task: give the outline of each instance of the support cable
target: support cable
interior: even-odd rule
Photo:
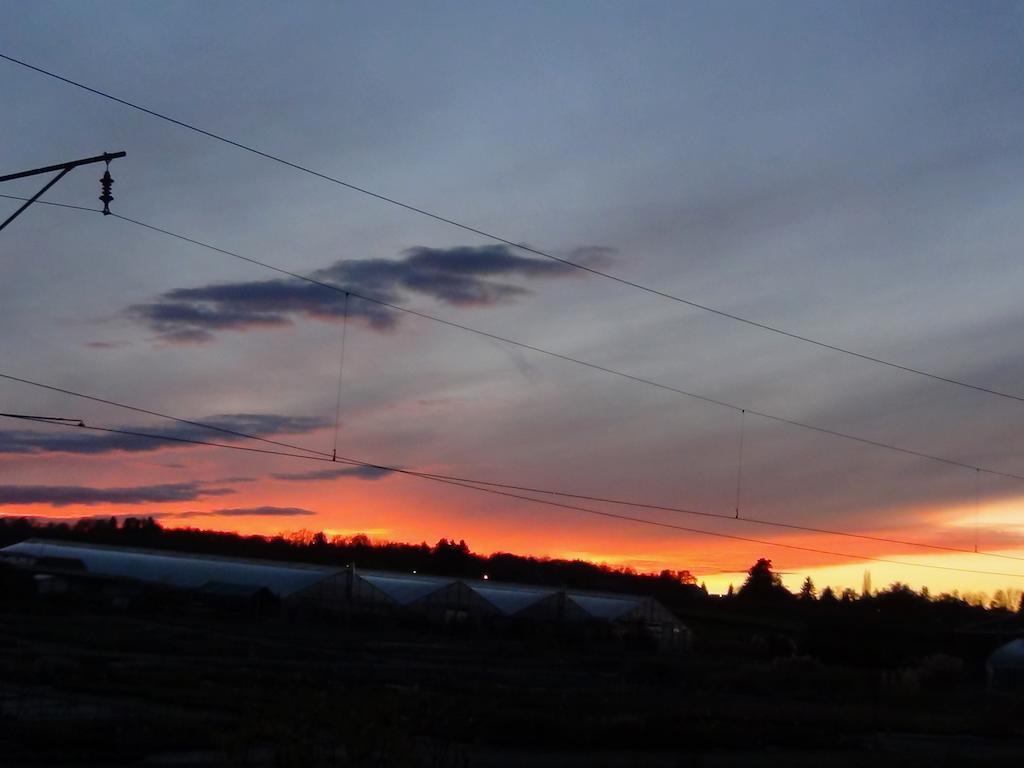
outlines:
[[[872,363],[1005,399],[1024,402],[1024,396],[993,389],[884,359],[773,326],[648,286],[513,240],[388,196],[286,159],[121,98],[0,52],[0,58],[12,63],[172,124],[266,159],[420,215],[519,250],[549,259],[581,271],[605,278],[626,286],[752,327]]]
[[[344,464],[398,474],[418,477],[549,505],[593,513],[600,515],[712,535],[718,535],[742,540],[851,558],[894,562],[869,556],[852,555],[774,542],[766,542],[682,527],[672,524],[620,515],[523,496],[509,491],[518,491],[606,503],[732,521],[736,519],[729,515],[571,493],[414,470],[399,466],[376,463],[345,456],[313,456],[270,449],[215,442],[132,430],[89,425],[79,419],[65,419],[43,418],[11,413],[0,413],[0,417],[89,430],[99,432],[199,446],[203,446],[283,457]],[[891,538],[824,529],[783,522],[743,518],[741,522],[886,543],[920,547],[944,552],[972,553],[966,549]],[[1020,561],[1024,558],[998,553],[978,552],[977,555]],[[994,574],[999,575],[1024,576],[1020,574]]]
[[[736,479],[735,498],[735,519],[739,519],[740,515],[741,494],[742,484],[742,474],[744,454],[745,409],[740,412],[740,425]]]
[[[27,199],[19,208],[0,224],[0,232],[4,229],[20,215],[31,205],[35,202],[47,191],[65,176],[71,169],[66,168],[62,170],[30,198]]]
[[[346,335],[348,324],[348,315],[349,293],[345,292],[344,298],[339,360],[338,380],[336,410],[332,458],[336,460],[339,434],[342,399],[342,385],[345,355]]]
[[[269,270],[374,304],[476,335],[658,389],[739,412],[743,411],[774,422],[911,456],[971,470],[979,469],[988,474],[1024,482],[1024,475],[974,465],[969,463],[868,438],[749,408],[615,369],[520,341],[357,292],[350,288],[332,284],[234,252],[113,212],[113,217],[179,240],[256,265]],[[40,201],[40,203],[62,208],[92,212],[102,212],[97,209]],[[0,194],[0,197],[22,199],[15,196]]]
[[[974,538],[974,550],[977,554],[979,547],[979,529],[980,507],[980,479],[981,471],[976,469],[974,474],[975,486],[975,501]]]
[[[302,446],[275,440],[207,423],[182,418],[152,410],[82,393],[5,373],[0,373],[0,379],[23,384],[70,396],[142,414],[156,417],[199,428],[206,429],[241,438],[254,440],[270,444],[302,451],[312,454],[326,456],[331,456],[322,451]]]

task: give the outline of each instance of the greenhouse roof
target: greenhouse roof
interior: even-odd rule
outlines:
[[[0,549],[0,555],[24,557],[60,563],[63,568],[72,563],[80,563],[85,573],[98,576],[132,579],[182,588],[199,589],[215,583],[223,590],[227,584],[237,587],[265,588],[281,597],[286,597],[343,572],[344,569],[332,567],[174,552],[36,539],[31,539]]]
[[[477,582],[465,581],[466,586],[506,616],[511,616],[557,593],[557,589],[546,587],[522,585],[498,585],[487,582]]]
[[[989,665],[999,668],[1005,668],[1024,669],[1024,639],[1016,639],[994,650],[988,660]]]
[[[450,577],[409,575],[393,573],[357,570],[357,576],[362,579],[400,605],[408,605],[452,584],[456,583],[457,579]]]
[[[591,617],[610,621],[622,618],[640,608],[642,603],[642,598],[636,598],[624,596],[614,596],[587,594],[575,592],[569,592],[566,597],[579,607]]]
[[[31,539],[0,549],[0,559],[25,561],[28,566],[44,572],[73,573],[96,577],[127,579],[198,591],[227,598],[251,596],[264,589],[284,599],[332,578],[351,576],[349,598],[364,601],[374,594],[397,606],[410,607],[432,596],[462,605],[467,591],[496,612],[507,617],[519,616],[559,594],[565,602],[551,603],[552,613],[575,621],[589,619],[611,622],[644,618],[649,621],[672,622],[679,621],[654,599],[636,595],[597,593],[544,585],[530,585],[383,571],[367,571],[330,566],[238,558],[41,539]]]

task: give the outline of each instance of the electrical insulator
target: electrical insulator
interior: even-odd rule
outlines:
[[[102,194],[98,197],[104,204],[103,215],[110,215],[109,205],[114,199],[111,190],[114,181],[109,172],[109,165],[101,179],[101,184]]]

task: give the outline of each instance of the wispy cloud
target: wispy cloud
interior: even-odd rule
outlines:
[[[48,504],[54,507],[77,505],[155,503],[193,501],[206,496],[216,496],[234,493],[231,488],[204,488],[198,483],[189,483],[148,485],[144,486],[101,488],[83,486],[15,485],[0,486],[0,505]]]
[[[302,508],[291,507],[260,506],[248,508],[227,508],[208,511],[191,511],[176,513],[156,513],[162,518],[173,518],[180,519],[210,517],[247,517],[251,516],[266,517],[281,517],[312,516],[316,514],[314,511]]]
[[[560,262],[518,255],[507,245],[441,248],[416,247],[404,251],[400,259],[341,260],[310,275],[313,279],[393,304],[410,295],[422,295],[453,306],[490,306],[529,294],[529,290],[508,280],[557,278],[584,274]],[[345,312],[344,294],[299,279],[274,280],[225,283],[168,291],[152,302],[133,305],[126,310],[127,316],[149,327],[164,341],[184,343],[211,342],[216,331],[256,329],[289,325],[298,317],[337,321]],[[347,314],[380,331],[390,330],[398,323],[395,313],[380,305],[350,297]],[[609,259],[613,249],[592,246],[572,251],[572,257],[595,263]]]
[[[166,426],[124,426],[119,428],[131,431],[140,431],[172,439],[145,438],[128,435],[97,433],[81,431],[40,432],[28,430],[0,430],[0,454],[25,454],[49,452],[80,454],[103,454],[117,451],[128,452],[148,452],[163,448],[188,446],[182,440],[213,440],[217,442],[237,442],[246,438],[189,424],[176,424]],[[198,420],[219,428],[253,435],[294,434],[309,432],[326,426],[326,422],[320,419],[307,417],[241,413],[209,416]]]
[[[315,512],[304,508],[290,507],[261,506],[249,508],[229,508],[203,511],[193,510],[178,512],[152,511],[147,512],[109,515],[101,514],[66,517],[32,515],[28,516],[0,514],[0,517],[18,517],[40,522],[61,523],[76,522],[80,520],[108,520],[112,517],[122,521],[129,518],[142,519],[151,518],[155,520],[184,519],[214,517],[281,517],[314,516]]]
[[[392,474],[391,470],[382,468],[363,466],[334,468],[297,473],[280,473],[271,475],[275,479],[289,481],[310,481],[329,480],[345,478],[355,478],[365,480],[377,480]]]
[[[128,345],[128,342],[120,341],[113,342],[105,341],[91,341],[84,344],[87,348],[106,350],[120,348]]]

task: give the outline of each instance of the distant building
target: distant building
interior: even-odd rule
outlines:
[[[295,604],[306,603],[321,605],[340,604],[344,601],[347,572],[344,568],[234,558],[38,539],[31,539],[0,549],[0,557],[8,563],[76,583],[80,588],[94,586],[99,592],[107,585],[123,582],[223,596],[227,594],[253,594],[262,589],[281,600]]]
[[[0,549],[0,562],[35,574],[38,582],[49,594],[88,591],[122,595],[144,589],[179,591],[209,601],[279,600],[285,606],[347,613],[418,617],[441,623],[480,621],[546,624],[601,625],[621,635],[636,631],[653,639],[663,649],[682,649],[688,645],[688,629],[656,600],[645,596],[599,593],[551,587],[445,577],[164,551],[50,540],[32,539]]]
[[[1024,696],[1024,639],[1018,638],[997,648],[988,658],[986,665],[990,689],[997,692]]]

